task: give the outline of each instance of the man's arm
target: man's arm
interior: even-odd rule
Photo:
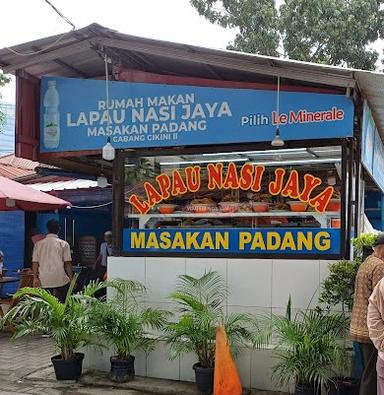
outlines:
[[[70,280],[72,280],[73,276],[72,265],[72,261],[70,247],[68,243],[66,243],[64,247],[63,255],[64,263],[64,269]]]
[[[39,276],[39,263],[34,261],[32,262],[33,280],[33,287],[41,287],[41,284]]]
[[[72,261],[65,261],[64,264],[64,269],[70,280],[72,280],[73,276],[72,263]]]
[[[101,265],[103,259],[104,251],[106,248],[106,244],[103,242],[102,244],[101,242],[99,254],[96,260],[94,268],[95,268]]]
[[[101,264],[102,258],[102,254],[100,253],[96,260],[95,265],[95,267],[99,266]]]
[[[384,278],[384,265],[380,264],[382,265],[379,265],[374,269],[372,277],[372,288],[375,288],[378,282],[383,278]]]
[[[367,317],[367,324],[369,332],[369,336],[375,347],[380,351],[384,351],[384,323],[383,318],[381,313],[383,306],[384,301],[382,293],[384,289],[382,281],[380,282],[374,290],[369,300],[368,312]]]
[[[33,249],[32,260],[33,281],[33,287],[41,287],[41,283],[39,275],[39,259],[38,248],[36,244]]]

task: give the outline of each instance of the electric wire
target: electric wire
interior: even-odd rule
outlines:
[[[66,22],[70,25],[72,26],[72,30],[75,30],[76,28],[76,27],[67,17],[62,14],[58,8],[53,5],[49,0],[43,0],[48,4],[49,4],[58,15]]]
[[[72,26],[72,29],[69,31],[64,33],[58,37],[55,41],[48,45],[44,48],[36,51],[32,51],[23,53],[13,49],[9,47],[5,47],[5,49],[18,56],[22,56],[26,57],[34,55],[39,54],[49,49],[57,44],[66,36],[72,32],[76,29],[76,26],[66,17],[48,0],[44,0],[65,22]]]
[[[108,202],[103,204],[92,206],[77,206],[73,205],[69,208],[82,209],[94,209],[104,207],[112,204],[114,202],[110,201],[112,202]]]

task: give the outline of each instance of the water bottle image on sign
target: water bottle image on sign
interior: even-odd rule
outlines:
[[[48,88],[44,96],[43,104],[44,106],[44,146],[47,148],[56,148],[59,146],[60,138],[60,128],[59,105],[59,95],[56,88],[56,81],[48,81]]]

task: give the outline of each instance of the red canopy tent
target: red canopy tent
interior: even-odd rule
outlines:
[[[71,203],[43,192],[34,189],[26,185],[21,184],[15,181],[0,176],[0,211],[20,210],[27,211],[48,211],[71,206]]]

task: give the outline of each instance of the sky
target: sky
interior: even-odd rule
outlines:
[[[50,0],[78,29],[95,22],[123,33],[214,48],[224,49],[229,41],[234,40],[235,30],[224,29],[211,23],[200,17],[193,7],[189,4],[189,0]],[[14,45],[60,33],[70,30],[70,26],[60,18],[44,0],[13,0],[6,3],[6,17],[3,17],[0,26],[0,48]],[[15,103],[15,87],[13,82],[1,89],[2,101]]]
[[[188,0],[50,0],[78,29],[95,22],[123,33],[214,48],[223,49],[234,39],[236,31],[232,29],[225,29],[211,23],[199,16],[196,10],[190,4]],[[68,31],[72,28],[55,13],[53,9],[43,0],[13,0],[6,3],[6,16],[2,18],[0,26],[0,48],[14,45]],[[14,81],[0,89],[3,102],[15,103],[15,88]],[[375,49],[381,54],[383,50],[383,41],[374,44]],[[277,8],[282,4],[283,0],[276,0]]]

